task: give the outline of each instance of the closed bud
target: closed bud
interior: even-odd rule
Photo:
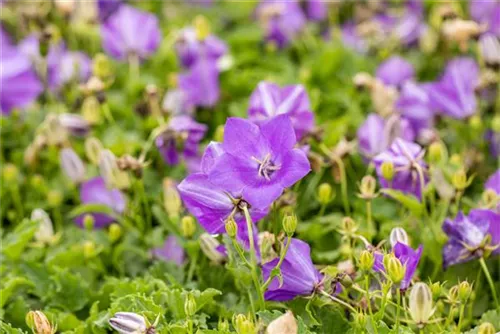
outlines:
[[[182,207],[182,202],[178,191],[175,182],[169,178],[165,178],[163,181],[163,201],[165,210],[167,214],[171,220],[176,220],[179,218]]]
[[[355,233],[357,231],[358,227],[354,220],[352,218],[348,217],[344,217],[342,220],[341,227],[341,233],[347,235],[351,235]]]
[[[47,202],[50,207],[53,208],[60,206],[63,200],[63,194],[58,190],[50,190],[47,194]]]
[[[333,190],[332,186],[328,183],[323,183],[319,185],[318,190],[317,197],[318,195],[318,201],[323,205],[325,205],[329,203],[333,198]]]
[[[122,229],[120,225],[116,223],[112,223],[109,227],[108,234],[109,238],[112,243],[116,242],[121,237],[122,233]]]
[[[192,294],[188,294],[185,301],[184,306],[184,310],[187,316],[187,317],[191,317],[196,313],[197,309],[196,301],[193,295]]]
[[[486,208],[492,209],[496,207],[500,199],[496,192],[492,189],[488,189],[484,191],[482,195],[482,201],[484,204]]]
[[[85,258],[89,259],[95,256],[96,254],[96,249],[95,245],[93,241],[88,240],[83,243],[83,254]]]
[[[419,328],[421,328],[427,324],[432,316],[435,310],[433,306],[432,292],[426,283],[418,282],[413,287],[410,293],[409,302],[409,312],[412,318],[416,323]]]
[[[434,163],[440,162],[442,159],[444,154],[443,153],[444,149],[442,143],[438,142],[434,142],[429,145],[428,152],[428,156],[430,161]]]
[[[369,175],[365,175],[361,181],[360,188],[360,197],[364,199],[373,199],[376,195],[375,196],[376,184],[377,184],[376,180],[373,176]]]
[[[106,55],[102,53],[98,53],[93,59],[92,66],[93,75],[103,80],[107,79],[108,78],[112,75],[112,64],[110,60]]]
[[[276,239],[275,235],[269,232],[266,231],[258,234],[258,243],[260,247],[261,258],[262,264],[264,264],[272,260],[277,257],[277,253],[274,249],[274,244],[275,246]]]
[[[147,329],[147,325],[146,321],[143,316],[130,312],[119,312],[114,314],[114,315],[109,321],[110,326],[121,334],[138,334],[145,333]]]
[[[359,263],[359,268],[364,271],[368,271],[371,270],[374,264],[375,260],[374,255],[369,251],[365,250],[360,254]]]
[[[266,334],[294,334],[298,333],[298,327],[296,319],[291,311],[287,311],[286,313],[280,316],[271,322],[268,326],[266,330]]]
[[[38,208],[38,209],[33,210],[31,216],[31,220],[39,223],[39,227],[35,233],[35,239],[40,242],[47,244],[51,243],[54,239],[54,231],[52,222],[48,214],[42,209]]]
[[[480,131],[482,128],[482,121],[480,116],[479,115],[475,115],[471,117],[470,117],[468,121],[469,125],[473,131]]]
[[[282,221],[284,231],[289,237],[293,235],[296,229],[297,225],[297,219],[296,215],[292,214],[290,215],[286,215],[283,219],[283,223]]]
[[[61,167],[63,171],[69,179],[76,183],[82,183],[85,179],[85,167],[83,162],[73,149],[69,148],[65,148],[60,151],[60,161]]]
[[[91,95],[92,96],[87,96],[84,100],[81,107],[81,113],[86,121],[90,123],[91,124],[100,124],[102,121],[102,115],[99,101],[98,100],[95,96]]]
[[[488,322],[483,322],[479,327],[477,333],[480,334],[495,334],[496,332],[495,328],[492,324]]]
[[[353,281],[350,275],[346,274],[342,274],[344,275],[341,275],[340,281],[339,281],[341,284],[345,289],[349,289],[353,285]]]
[[[37,174],[34,174],[30,179],[30,184],[37,192],[44,193],[46,190],[46,183],[44,179],[41,175]]]
[[[93,216],[89,214],[85,214],[83,220],[83,224],[84,228],[88,231],[92,231],[94,227],[95,223],[95,220]]]
[[[388,258],[387,262],[386,271],[389,277],[393,283],[397,284],[401,282],[404,278],[405,274],[405,268],[402,264],[400,260],[394,256],[392,256]]]
[[[219,318],[218,325],[218,331],[221,333],[229,332],[230,330],[229,322],[225,319]]]
[[[184,237],[189,238],[193,236],[196,231],[196,225],[193,217],[189,216],[183,216],[181,220],[181,230]]]
[[[382,177],[388,181],[390,181],[393,179],[394,175],[394,166],[392,162],[390,161],[387,161],[383,162],[380,168],[381,168]]]
[[[458,285],[456,285],[451,288],[450,289],[448,293],[448,301],[453,304],[457,302],[459,297],[458,294]]]
[[[215,131],[214,138],[214,140],[218,142],[222,142],[223,141],[224,133],[224,126],[218,126]]]
[[[361,312],[356,312],[354,315],[354,322],[360,327],[364,329],[365,328],[366,328],[367,323],[367,319],[365,314]]]
[[[19,174],[17,167],[14,164],[8,163],[4,165],[2,172],[2,176],[5,182],[8,183],[16,182],[18,178]]]
[[[409,239],[407,233],[403,228],[399,227],[396,227],[391,230],[390,237],[390,242],[392,247],[394,247],[398,242],[407,245],[409,245]]]
[[[206,18],[204,16],[198,15],[194,20],[194,26],[196,34],[197,39],[201,41],[205,40],[210,34],[210,25]]]
[[[227,258],[226,254],[222,251],[224,246],[222,246],[220,242],[215,238],[211,235],[207,233],[203,233],[199,238],[200,248],[205,255],[213,262],[217,264],[223,263]]]
[[[30,311],[26,316],[26,322],[28,326],[32,329],[34,333],[39,334],[51,334],[55,333],[56,329],[55,327],[54,329],[44,313],[40,311]]]
[[[95,165],[99,165],[100,154],[103,149],[103,147],[101,143],[98,138],[92,137],[91,137],[86,139],[84,144],[85,150],[85,152],[87,159]]]
[[[442,291],[442,287],[440,283],[439,282],[435,282],[430,285],[430,287],[433,297],[434,300],[437,300],[441,295]]]
[[[470,296],[472,291],[472,287],[470,283],[466,281],[462,281],[458,286],[458,297],[462,303],[466,303]]]
[[[109,150],[105,149],[100,151],[99,162],[99,167],[100,173],[104,180],[108,188],[112,188],[125,189],[130,186],[130,179],[128,173],[119,169],[115,155]]]
[[[233,324],[237,334],[255,334],[255,327],[251,320],[250,321],[247,317],[242,314],[237,314],[233,319]]]
[[[455,188],[460,191],[463,191],[467,186],[468,185],[466,172],[462,169],[459,170],[453,174],[452,179],[452,183]]]
[[[238,230],[238,227],[233,217],[229,217],[226,222],[225,224],[225,228],[226,232],[230,238],[235,238],[236,235]]]

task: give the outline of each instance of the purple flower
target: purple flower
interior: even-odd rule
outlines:
[[[99,19],[102,22],[106,21],[113,13],[117,11],[120,6],[121,6],[122,2],[121,0],[97,0],[97,7],[98,11]]]
[[[449,62],[441,79],[436,83],[432,85],[429,91],[433,107],[437,109],[444,114],[457,119],[461,119],[473,115],[476,111],[477,103],[475,93],[475,89],[479,79],[479,68],[475,61],[471,58],[457,58]]]
[[[328,14],[328,4],[323,0],[307,0],[305,5],[305,9],[306,13],[308,19],[312,21],[321,21],[326,19]]]
[[[379,180],[383,187],[393,188],[407,194],[412,194],[419,198],[422,196],[422,186],[419,172],[423,173],[427,166],[423,160],[423,157],[425,152],[418,144],[410,142],[400,138],[396,138],[387,151],[382,152],[372,160],[375,164]],[[382,175],[381,166],[385,162],[393,162],[395,174],[391,181],[386,180]],[[428,181],[427,180],[424,173],[424,182]]]
[[[102,177],[96,177],[85,182],[80,185],[80,199],[82,204],[99,204],[107,206],[112,209],[115,213],[120,214],[124,212],[126,205],[126,201],[124,195],[117,189],[108,189]],[[106,226],[114,221],[114,218],[103,213],[89,213],[94,218],[95,228],[101,228]],[[84,215],[81,215],[75,218],[76,223],[83,228]]]
[[[389,85],[397,87],[401,86],[405,82],[414,78],[415,73],[414,69],[412,65],[402,58],[398,56],[393,56],[381,64],[377,69],[376,73],[376,77],[382,81],[385,85]]]
[[[194,106],[187,93],[181,89],[177,88],[173,89],[167,91],[165,95],[163,100],[162,105],[163,110],[169,113],[173,116],[186,115],[192,115],[194,112]]]
[[[257,16],[266,31],[266,40],[275,43],[279,48],[283,48],[301,32],[306,23],[306,18],[298,2],[294,1],[266,0],[261,1],[256,10]]]
[[[411,81],[407,81],[402,85],[399,97],[395,105],[396,110],[408,121],[417,138],[422,130],[432,128],[434,121],[434,117],[435,113],[428,93],[429,85],[427,84],[418,84]]]
[[[446,219],[443,225],[443,230],[448,236],[448,241],[443,248],[443,266],[446,268],[452,265],[469,261],[483,256],[485,250],[493,250],[493,254],[499,254],[500,250],[498,247],[500,243],[500,214],[490,210],[475,209],[470,211],[469,215],[465,216],[462,212],[459,212],[454,220]],[[487,244],[488,238],[486,238],[489,233],[491,238]]]
[[[207,131],[206,125],[198,123],[188,116],[176,116],[171,119],[166,130],[157,137],[155,141],[157,147],[165,162],[170,165],[175,165],[179,163],[180,159],[180,155],[182,155],[186,158],[198,156],[198,146]]]
[[[24,108],[31,104],[43,91],[43,87],[36,74],[28,57],[23,54],[16,46],[10,44],[9,37],[2,31],[1,50],[0,65],[1,69],[0,74],[0,85],[3,89],[0,89],[0,111],[2,115],[9,114],[15,108]]]
[[[307,93],[302,85],[294,85],[282,87],[270,82],[260,82],[250,98],[248,113],[249,119],[257,124],[263,123],[262,122],[278,115],[285,114],[289,116],[293,126],[297,139],[299,139],[314,127],[314,114],[311,110],[310,103]]]
[[[224,140],[222,146],[225,153],[220,156],[208,175],[211,182],[231,191],[240,193],[249,202],[252,207],[261,208],[266,208],[283,193],[284,188],[291,186],[310,172],[310,164],[303,151],[293,148],[296,143],[296,138],[293,130],[292,123],[287,115],[279,115],[258,126],[247,120],[236,118],[229,118],[224,128]]]
[[[423,5],[421,0],[411,0],[407,1],[405,13],[400,17],[396,24],[394,28],[393,34],[405,45],[411,45],[418,41],[421,34],[425,31],[426,27],[423,15]]]
[[[74,80],[78,82],[85,81],[90,77],[91,73],[91,59],[85,54],[81,52],[74,52],[68,51],[63,54],[61,59],[59,59],[59,67],[56,73],[57,79],[57,86],[59,86]]]
[[[400,289],[405,290],[408,288],[414,275],[422,254],[423,246],[421,245],[415,250],[409,246],[401,242],[397,242],[393,248],[392,251],[395,257],[400,260],[401,264],[405,267],[405,274],[403,279],[400,283]],[[374,255],[375,257],[374,270],[378,272],[385,272],[383,261],[383,255],[380,253],[375,253]]]
[[[488,131],[487,131],[485,135],[485,139],[489,142],[490,152],[493,157],[500,157],[500,133],[490,130]]]
[[[152,251],[153,256],[160,259],[173,262],[180,266],[184,264],[185,258],[185,252],[183,247],[179,243],[176,237],[170,234],[166,239],[164,243],[161,247],[154,248]]]
[[[160,44],[161,38],[161,34],[156,16],[150,13],[145,12],[128,5],[121,5],[118,10],[109,17],[106,21],[101,24],[101,31],[103,42],[103,47],[106,52],[113,57],[119,60],[125,60],[131,55],[135,55],[141,59],[145,59],[154,53]]]
[[[228,52],[228,48],[225,42],[213,35],[209,35],[205,39],[201,40],[196,36],[196,32],[194,28],[186,28],[181,31],[180,35],[177,39],[175,47],[178,56],[183,67],[187,69],[191,68],[200,58],[206,59],[214,62]]]
[[[307,296],[311,295],[315,289],[319,286],[322,279],[322,275],[313,265],[310,255],[310,248],[308,244],[298,239],[292,238],[290,245],[280,268],[284,284],[280,286],[279,277],[274,277],[264,295],[266,300],[281,301],[285,301],[290,300],[300,295]],[[270,277],[272,270],[280,260],[278,258],[266,263],[262,267],[262,272],[265,281]]]
[[[498,37],[500,37],[500,2],[493,0],[471,0],[469,3],[469,9],[471,17],[476,21],[487,26],[489,32],[493,33]]]
[[[341,37],[344,45],[362,54],[368,52],[369,47],[367,42],[361,37],[357,31],[357,25],[351,21],[347,21],[341,28]]]
[[[215,61],[203,58],[201,58],[185,73],[179,75],[178,80],[179,89],[183,91],[186,95],[186,104],[203,107],[213,107],[219,99],[220,92],[218,76],[219,78],[219,71]]]
[[[495,173],[490,176],[485,184],[485,189],[490,189],[494,191],[498,194],[500,195],[500,169],[498,169]]]

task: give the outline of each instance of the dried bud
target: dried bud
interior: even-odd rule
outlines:
[[[168,177],[163,180],[163,201],[165,210],[167,214],[171,220],[176,220],[179,218],[182,207],[182,202],[176,185],[174,181]]]
[[[360,256],[359,261],[359,268],[362,270],[367,272],[371,270],[374,264],[375,260],[374,256],[370,251],[364,250],[363,250]]]
[[[221,251],[222,246],[223,247],[219,241],[211,235],[207,233],[203,233],[199,239],[200,247],[203,253],[213,262],[217,264],[223,263],[228,257]]]
[[[470,296],[472,292],[472,287],[470,283],[466,281],[462,281],[458,286],[458,297],[462,303],[466,303]]]
[[[373,176],[369,175],[367,175],[362,178],[360,186],[360,196],[361,198],[369,200],[375,198],[376,196],[375,189],[376,191],[376,184],[377,184],[376,180]]]
[[[113,243],[117,241],[121,237],[122,233],[122,229],[120,225],[116,223],[112,223],[109,227],[108,234],[108,236],[111,242]]]
[[[117,312],[109,321],[110,326],[121,334],[137,334],[146,333],[147,325],[146,321],[143,316],[141,316],[135,313],[129,312]]]
[[[410,293],[409,302],[409,311],[412,318],[416,323],[419,328],[422,328],[429,320],[432,316],[434,312],[432,294],[430,289],[427,284],[421,282],[417,282],[413,287]]]
[[[381,168],[381,172],[383,177],[388,181],[390,181],[393,179],[395,171],[394,170],[394,166],[392,162],[390,161],[387,161],[383,162],[380,168]]]
[[[38,230],[35,233],[35,239],[40,242],[48,244],[54,240],[54,231],[52,222],[48,214],[42,209],[39,208],[32,211],[31,218],[32,221],[37,221],[39,224]]]
[[[266,330],[266,334],[298,334],[298,329],[297,322],[292,312],[288,311],[283,315],[282,315],[271,322],[268,326]]]
[[[184,305],[184,310],[186,314],[187,317],[191,317],[196,313],[197,309],[196,301],[193,295],[192,294],[188,294],[186,297]]]
[[[488,322],[483,322],[479,327],[477,333],[480,334],[493,334],[497,333],[494,326],[490,323]]]
[[[230,238],[235,238],[236,235],[238,230],[238,227],[233,217],[229,217],[226,222],[225,224],[225,228],[226,232]]]
[[[78,184],[85,180],[85,167],[83,162],[73,149],[69,148],[65,148],[60,151],[60,161],[61,167],[66,176],[74,182]]]
[[[111,77],[112,73],[112,63],[108,57],[104,54],[103,53],[99,53],[93,58],[92,69],[93,75],[102,80],[106,80],[107,78]]]
[[[428,152],[428,156],[430,161],[434,163],[439,163],[442,159],[444,154],[443,153],[444,149],[443,148],[443,144],[439,142],[433,142],[433,143],[429,145]]]
[[[189,216],[183,216],[181,220],[181,230],[184,237],[189,238],[193,236],[196,231],[196,225],[193,217]]]
[[[468,185],[467,176],[465,170],[461,169],[459,170],[453,174],[452,179],[452,183],[455,188],[459,191],[463,191]]]
[[[94,165],[98,165],[99,163],[100,156],[101,152],[103,149],[103,147],[101,143],[98,138],[92,137],[91,137],[86,139],[84,144],[85,148],[85,152],[87,157]]]
[[[387,262],[384,257],[384,264],[387,263],[386,270],[387,273],[392,282],[396,284],[400,283],[404,278],[406,269],[404,267],[399,259],[392,255],[388,258]]]
[[[26,316],[26,322],[29,327],[37,334],[52,334],[56,332],[56,328],[53,328],[51,324],[45,315],[42,311],[30,311]]]
[[[283,222],[282,222],[285,233],[290,237],[293,235],[297,227],[297,219],[296,215],[292,214],[293,215],[287,215],[283,218]]]
[[[330,184],[326,183],[323,183],[319,185],[318,190],[317,197],[318,195],[318,201],[323,205],[325,205],[329,203],[333,198],[332,193],[333,195],[333,190]]]
[[[394,247],[398,242],[407,245],[409,244],[409,240],[408,236],[406,232],[403,228],[399,227],[396,227],[391,230],[390,237],[390,242],[392,247]]]
[[[210,34],[210,25],[208,21],[204,16],[198,15],[194,20],[194,26],[196,34],[197,39],[201,41],[205,40]]]

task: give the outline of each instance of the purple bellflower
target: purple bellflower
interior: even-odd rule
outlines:
[[[99,20],[102,22],[106,21],[112,14],[118,10],[122,3],[122,1],[120,0],[97,0],[97,5]]]
[[[279,115],[264,123],[259,126],[247,120],[238,118],[229,118],[224,129],[224,139],[222,146],[225,153],[220,156],[208,175],[210,181],[230,191],[240,193],[253,207],[261,209],[266,208],[283,193],[284,189],[291,186],[310,172],[310,164],[305,154],[302,150],[294,148],[296,142],[296,138],[291,121],[287,115]]]
[[[443,248],[443,266],[446,268],[452,265],[465,262],[482,257],[484,253],[492,251],[492,254],[500,254],[500,214],[490,210],[476,209],[470,211],[469,215],[465,216],[462,212],[458,213],[454,220],[448,219],[444,221],[443,228],[444,232],[448,235],[448,241]]]
[[[264,295],[266,300],[281,301],[291,300],[297,296],[308,296],[312,294],[314,290],[320,286],[322,278],[321,274],[313,265],[310,255],[310,248],[307,243],[298,239],[292,238],[290,245],[280,268],[284,284],[280,285],[278,277],[274,277]],[[272,271],[280,260],[278,258],[266,263],[262,267],[262,272],[265,281],[270,277]]]
[[[179,75],[178,80],[179,89],[184,93],[186,97],[187,105],[192,105],[202,107],[213,107],[219,99],[220,94],[219,79],[219,71],[216,62],[210,59],[200,58],[187,72]]]
[[[201,58],[215,62],[229,51],[225,42],[213,35],[208,36],[202,40],[199,39],[194,28],[189,27],[182,30],[178,38],[177,38],[175,47],[177,55],[183,67],[189,69]]]
[[[188,116],[177,116],[170,119],[167,129],[158,136],[155,141],[157,147],[165,162],[170,165],[175,165],[179,163],[181,155],[186,158],[195,157],[198,155],[198,146],[207,131],[206,125],[198,123]]]
[[[485,137],[489,144],[490,152],[493,157],[500,157],[500,133],[492,130],[490,130],[486,132]]]
[[[282,88],[275,84],[268,82],[260,82],[250,98],[248,113],[249,119],[257,124],[269,119],[278,115],[285,114],[289,116],[293,126],[297,139],[300,140],[302,136],[311,130],[314,126],[314,114],[311,110],[310,102],[307,93],[302,85],[294,85],[282,87]]]
[[[166,239],[164,243],[161,247],[154,248],[152,251],[152,255],[156,258],[167,261],[170,261],[180,266],[184,264],[185,260],[185,252],[183,247],[179,243],[177,239],[174,235],[169,235]]]
[[[411,64],[401,57],[397,56],[393,56],[380,64],[376,71],[376,77],[382,81],[386,85],[394,86],[399,87],[405,82],[414,78],[415,72],[412,64]]]
[[[341,26],[341,36],[344,46],[357,52],[363,54],[367,53],[369,49],[369,45],[367,41],[366,41],[358,34],[357,29],[357,25],[352,21],[348,21]]]
[[[477,103],[475,93],[476,86],[479,79],[479,68],[476,62],[471,58],[457,58],[449,62],[441,79],[436,83],[432,85],[429,91],[433,107],[446,115],[458,119],[462,119],[473,115],[476,111]]]
[[[326,19],[328,15],[328,3],[323,0],[307,0],[305,4],[305,10],[307,18],[311,21],[321,21]]]
[[[399,260],[405,269],[405,274],[403,279],[400,283],[400,289],[405,290],[408,288],[414,275],[422,254],[423,246],[421,245],[415,250],[408,245],[405,244],[398,241],[394,246],[392,250],[393,254]],[[374,270],[378,272],[386,272],[383,262],[383,254],[379,253],[374,254],[375,257]]]
[[[485,189],[490,189],[494,191],[498,194],[500,195],[500,169],[498,169],[495,173],[490,176],[485,184]]]
[[[428,90],[430,86],[429,84],[418,84],[412,81],[407,81],[402,85],[398,99],[395,105],[396,110],[408,121],[416,138],[418,138],[422,130],[433,128],[435,112],[432,105]]]
[[[469,3],[469,9],[471,17],[477,22],[481,24],[486,24],[488,31],[500,38],[500,2],[497,0],[471,0]]]
[[[397,137],[386,151],[382,152],[372,160],[375,164],[379,180],[383,187],[399,190],[407,194],[411,194],[420,199],[422,195],[421,191],[423,186],[421,182],[427,182],[424,172],[427,167],[423,159],[425,151],[417,144]],[[384,162],[392,162],[394,166],[394,176],[392,180],[386,180],[383,176],[381,167]]]
[[[101,177],[95,177],[85,182],[80,185],[80,199],[83,204],[101,204],[107,206],[112,209],[115,213],[120,214],[124,212],[126,205],[126,200],[123,194],[117,189],[108,189],[103,178]],[[99,228],[105,227],[114,221],[114,218],[103,213],[89,213],[94,219],[94,227]],[[75,218],[76,223],[81,227],[83,227],[84,217],[86,215],[81,215]]]
[[[90,77],[91,73],[91,60],[85,53],[79,52],[66,51],[61,57],[59,66],[58,71],[56,74],[57,86],[65,84],[73,80],[79,82],[85,81]]]
[[[134,56],[140,59],[145,59],[153,54],[159,46],[161,39],[161,32],[159,26],[158,20],[155,15],[124,4],[119,7],[106,21],[101,24],[101,32],[104,50],[113,57],[119,60],[127,60],[129,56]]]

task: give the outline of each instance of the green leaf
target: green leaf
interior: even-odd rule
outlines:
[[[392,189],[385,188],[380,190],[380,192],[389,196],[395,199],[410,211],[414,215],[418,217],[422,215],[424,208],[422,203],[414,196],[405,194],[400,191]]]
[[[23,277],[12,277],[6,281],[3,285],[3,287],[0,291],[0,308],[3,308],[10,297],[19,287],[26,286],[30,286],[30,287],[34,285],[32,282],[27,279]]]
[[[2,243],[2,252],[8,257],[13,260],[19,259],[24,250],[28,244],[32,239],[38,227],[38,222],[32,221],[25,219],[12,232],[8,234],[4,241]]]
[[[90,290],[87,282],[78,274],[72,274],[68,269],[60,269],[58,268],[55,274],[50,277],[52,282],[51,287],[47,293],[47,298],[49,301],[49,305],[62,308],[71,311],[77,311],[83,308],[88,303],[90,296]]]
[[[184,305],[187,295],[190,294],[193,296],[196,303],[197,308],[197,312],[207,305],[213,302],[214,297],[222,294],[221,291],[214,289],[210,288],[201,292],[198,290],[194,290],[190,291],[178,289],[173,289],[162,292],[162,295],[166,297],[165,301],[169,307],[169,309],[172,313],[174,319],[183,319],[187,316],[184,311]]]

